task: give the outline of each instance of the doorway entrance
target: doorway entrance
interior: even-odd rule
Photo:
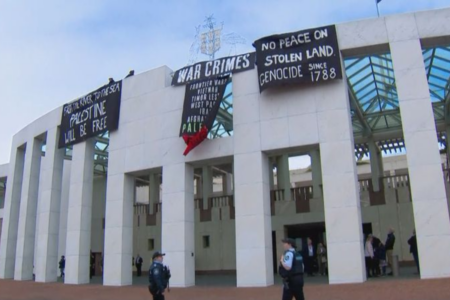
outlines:
[[[298,251],[301,251],[306,248],[307,242],[307,238],[310,237],[315,248],[318,243],[326,243],[326,237],[325,222],[318,222],[316,223],[312,223],[289,225],[285,226],[288,237],[296,240],[297,248]]]

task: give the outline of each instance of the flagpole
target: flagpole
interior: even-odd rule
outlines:
[[[377,12],[378,18],[380,16],[379,12],[379,8],[378,5],[379,1],[377,0],[375,0],[376,4]]]

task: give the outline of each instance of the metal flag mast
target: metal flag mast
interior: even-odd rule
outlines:
[[[237,34],[233,33],[233,32],[225,34],[223,32],[223,22],[221,22],[219,26],[216,26],[217,23],[214,15],[210,15],[205,18],[204,23],[195,27],[196,33],[194,40],[190,48],[190,57],[188,63],[188,65],[197,63],[199,53],[208,56],[208,60],[214,60],[218,51],[222,49],[222,45],[226,44],[230,46],[229,55],[236,51],[237,44],[246,44],[246,39]],[[201,31],[203,28],[205,31]]]
[[[381,3],[381,0],[375,0],[377,11],[378,18],[380,16],[379,12],[379,8],[378,5],[380,1]]]

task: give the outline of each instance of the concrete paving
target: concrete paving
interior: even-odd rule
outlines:
[[[196,275],[196,286],[201,287],[236,287],[236,276],[231,274],[224,275]],[[409,266],[400,268],[400,277],[384,276],[376,278],[370,278],[369,281],[389,281],[396,280],[419,279],[419,276],[416,272],[415,266],[414,268]],[[305,285],[328,285],[328,276],[319,276],[309,277],[305,275]],[[133,276],[133,286],[144,286],[148,285],[147,272],[144,272],[142,277]],[[102,285],[102,276],[96,276],[91,280],[91,284],[98,285]],[[281,285],[283,280],[277,275],[275,275],[275,285]],[[59,277],[59,282],[64,282]]]
[[[307,300],[358,300],[362,299],[373,300],[377,299],[390,300],[450,300],[450,278],[433,280],[420,280],[414,268],[401,268],[401,277],[389,276],[371,279],[363,284],[329,285],[326,276],[305,277],[305,296]],[[101,285],[102,277],[94,277],[89,285],[68,285],[61,282],[44,284],[31,281],[0,280],[0,300],[78,300],[82,299],[89,300],[106,300],[125,299],[129,300],[152,299],[147,289],[147,277],[134,277],[133,286],[119,287],[108,287]],[[235,275],[204,275],[196,277],[197,286],[189,288],[171,288],[170,292],[165,292],[167,300],[269,300],[280,299],[282,288],[278,275],[274,286],[263,288],[235,288],[236,280]]]
[[[391,279],[389,280],[371,280],[362,284],[333,285],[319,284],[306,284],[304,291],[306,300],[376,300],[382,299],[387,300],[450,300],[450,279],[427,280],[409,279],[401,280]],[[66,285],[59,283],[49,283],[45,284],[27,281],[0,280],[0,300],[7,300],[112,300],[125,299],[129,300],[152,299],[145,285],[136,285],[124,287],[107,287],[95,284],[85,285]],[[281,299],[281,285],[275,285],[267,288],[240,288],[219,286],[215,287],[199,286],[181,289],[177,288],[165,293],[168,300],[267,300]]]

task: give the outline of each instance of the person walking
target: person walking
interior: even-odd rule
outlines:
[[[304,281],[303,277],[304,269],[303,258],[301,254],[295,250],[296,247],[294,239],[287,238],[282,240],[284,252],[280,259],[279,272],[280,275],[283,279],[283,289],[282,300],[291,300],[294,298],[297,300],[305,300],[303,291]]]
[[[142,257],[141,258],[139,254],[138,253],[135,261],[135,263],[137,271],[137,276],[139,277],[141,276],[143,260]]]
[[[64,274],[65,266],[65,256],[63,256],[65,255],[61,256],[61,258],[59,262],[60,276],[60,277],[64,279],[65,273]]]
[[[165,300],[164,293],[165,290],[168,286],[168,282],[171,277],[169,268],[163,265],[163,257],[166,255],[157,251],[153,254],[152,259],[153,261],[150,267],[148,275],[149,277],[149,290],[154,300]]]
[[[395,242],[394,228],[389,228],[387,238],[385,244],[387,263],[388,267],[389,266],[390,270],[391,271],[387,274],[392,276],[393,274],[393,253]]]
[[[418,254],[418,248],[417,243],[416,232],[414,229],[413,234],[408,241],[408,243],[410,246],[410,252],[413,256],[417,269],[418,274],[420,275],[420,266]]]

